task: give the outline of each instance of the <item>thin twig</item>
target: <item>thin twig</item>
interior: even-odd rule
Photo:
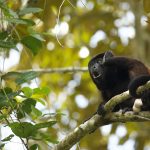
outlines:
[[[34,71],[40,74],[49,73],[67,73],[82,72],[87,72],[88,70],[88,68],[86,67],[66,67],[62,68],[54,68],[40,69],[35,69],[21,70],[17,70],[17,72],[23,73],[31,71]]]
[[[60,6],[59,7],[58,14],[57,18],[56,23],[58,27],[58,30],[56,34],[56,39],[60,46],[63,47],[64,47],[59,40],[58,36],[59,32],[59,24],[60,18],[60,14],[62,7],[66,0],[63,0]]]

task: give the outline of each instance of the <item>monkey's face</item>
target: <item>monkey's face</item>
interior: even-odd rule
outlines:
[[[102,66],[102,60],[100,59],[101,60],[96,60],[98,61],[94,63],[90,68],[90,72],[92,76],[94,79],[102,77],[101,76],[103,71]]]
[[[103,68],[103,64],[109,59],[114,56],[112,52],[110,51],[105,51],[107,52],[103,53],[97,55],[91,59],[88,65],[90,74],[92,77],[92,78],[96,79],[100,77],[101,77],[102,74],[104,69]]]
[[[94,83],[95,83],[99,90],[100,89],[104,89],[105,87],[105,74],[107,74],[106,70],[105,72],[106,69],[104,65],[104,64],[109,58],[113,57],[113,55],[111,51],[107,51],[107,52],[100,54],[97,55],[91,59],[88,65],[89,72],[92,79]]]
[[[89,72],[92,79],[95,84],[96,85],[98,89],[102,90],[103,89],[103,85],[104,81],[103,83],[104,70],[103,66],[102,59],[95,59],[89,66]]]

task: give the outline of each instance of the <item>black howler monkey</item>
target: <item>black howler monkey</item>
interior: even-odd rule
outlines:
[[[98,115],[103,115],[105,114],[104,107],[103,107],[107,101],[108,101],[114,96],[128,90],[128,88],[131,95],[133,97],[117,105],[113,110],[113,112],[119,111],[120,109],[124,111],[125,112],[129,110],[133,110],[133,106],[136,99],[137,98],[141,98],[142,102],[141,110],[145,111],[150,110],[150,90],[148,90],[141,95],[137,95],[136,93],[136,89],[141,85],[145,84],[149,79],[150,81],[150,70],[141,62],[135,59],[133,59],[125,57],[114,56],[112,52],[110,51],[106,51],[105,53],[99,54],[92,58],[89,63],[88,66],[90,75],[93,81],[97,87],[101,92],[102,93],[103,101],[99,106],[97,110]]]

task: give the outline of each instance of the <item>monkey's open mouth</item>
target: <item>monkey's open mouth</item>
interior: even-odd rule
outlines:
[[[94,71],[93,73],[93,77],[96,78],[100,77],[102,75],[98,72]]]

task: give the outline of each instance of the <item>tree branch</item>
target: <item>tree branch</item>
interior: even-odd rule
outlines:
[[[85,135],[90,133],[94,131],[99,127],[116,122],[129,122],[127,121],[134,122],[141,122],[149,120],[144,118],[149,118],[150,121],[150,112],[141,112],[137,115],[136,115],[132,112],[128,112],[124,114],[120,113],[122,112],[118,112],[116,113],[107,114],[104,118],[98,115],[94,115],[92,118],[83,124],[76,128],[59,143],[56,145],[55,146],[52,150],[68,150],[75,144],[81,140]]]
[[[110,124],[116,122],[137,122],[150,121],[150,111],[144,112],[140,112],[137,114],[136,114],[133,112],[127,112],[124,114],[123,114],[120,112],[113,113],[109,113],[116,105],[126,100],[131,97],[128,91],[127,91],[123,93],[116,96],[115,96],[106,103],[104,109],[108,112],[106,116],[104,117],[97,115],[97,114],[95,115],[87,121],[76,128],[61,141],[57,145],[56,144],[52,150],[69,150],[72,146],[78,142],[85,136],[90,133],[94,131],[98,128],[104,125]],[[139,94],[148,89],[150,89],[150,82],[147,83],[147,84],[138,88],[137,93],[138,94]]]
[[[47,73],[63,73],[78,72],[87,72],[88,70],[88,68],[86,67],[66,67],[62,68],[55,68],[41,69],[35,69],[21,70],[16,71],[22,73],[23,73],[31,71],[34,71],[40,74]]]

